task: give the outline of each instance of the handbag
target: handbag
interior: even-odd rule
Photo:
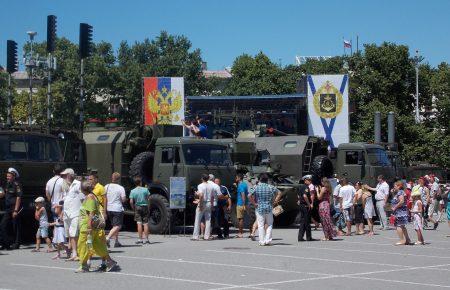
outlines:
[[[284,211],[283,207],[280,205],[278,205],[272,209],[272,214],[276,217],[282,214]]]
[[[105,228],[106,224],[105,219],[103,215],[102,211],[98,210],[98,214],[94,214],[91,220],[92,224],[92,228],[96,230],[101,230]],[[100,204],[99,200],[98,199],[94,194],[95,197],[98,205]]]

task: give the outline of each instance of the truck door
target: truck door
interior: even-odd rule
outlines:
[[[360,181],[365,174],[365,163],[364,152],[361,150],[346,150],[342,153],[344,153],[344,164],[342,168],[342,175],[348,179],[353,182]]]
[[[155,181],[162,183],[168,187],[170,183],[170,177],[175,176],[184,176],[183,167],[180,163],[180,156],[179,147],[175,146],[162,146],[157,148],[156,152],[154,169],[154,173]]]

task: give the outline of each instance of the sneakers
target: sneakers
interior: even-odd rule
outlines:
[[[150,245],[151,244],[149,240],[148,239],[142,244],[145,244]]]
[[[103,263],[101,264],[97,267],[96,271],[101,272],[105,272],[107,269],[107,265]]]
[[[114,244],[114,248],[118,248],[123,246],[122,245],[120,242],[116,241]]]
[[[113,260],[110,260],[110,261],[106,263],[106,272],[110,272],[111,271],[117,266],[117,262]]]
[[[436,222],[435,221],[433,229],[436,230],[439,224],[440,223]]]
[[[141,240],[137,240],[135,243],[137,245],[145,243]]]

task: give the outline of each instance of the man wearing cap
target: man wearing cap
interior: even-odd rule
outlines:
[[[310,213],[312,206],[309,188],[305,183],[299,185],[298,192],[299,218],[299,224],[298,241],[301,242],[305,241],[304,238],[306,232],[306,241],[312,241],[311,226],[311,218]],[[303,176],[302,179],[304,181],[310,177],[308,176]]]
[[[75,173],[73,169],[67,168],[60,174],[64,179],[63,192],[64,190],[64,196],[63,200],[64,204],[64,212],[63,216],[66,235],[69,239],[69,247],[72,251],[71,257],[67,260],[77,260],[77,242],[79,234],[78,228],[78,224],[79,214],[82,202],[84,199],[84,195],[81,191],[80,185],[80,181],[75,179]]]
[[[0,198],[5,198],[5,203],[4,208],[5,212],[2,218],[0,225],[0,239],[1,249],[5,249],[8,250],[12,248],[17,250],[20,246],[19,238],[20,230],[19,214],[21,210],[21,205],[22,189],[20,183],[15,179],[19,178],[19,174],[17,170],[13,168],[9,168],[6,177],[7,180],[4,192],[0,192]]]

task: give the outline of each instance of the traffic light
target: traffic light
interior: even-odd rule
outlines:
[[[18,69],[17,47],[17,43],[15,41],[11,40],[7,40],[7,72],[11,74],[17,71]]]
[[[56,36],[56,24],[57,24],[56,20],[56,16],[52,15],[48,15],[47,20],[47,53],[51,53],[54,52],[55,48]]]
[[[92,54],[92,37],[93,27],[88,24],[84,23],[80,23],[80,29],[79,50],[79,54],[81,59],[88,57]]]

